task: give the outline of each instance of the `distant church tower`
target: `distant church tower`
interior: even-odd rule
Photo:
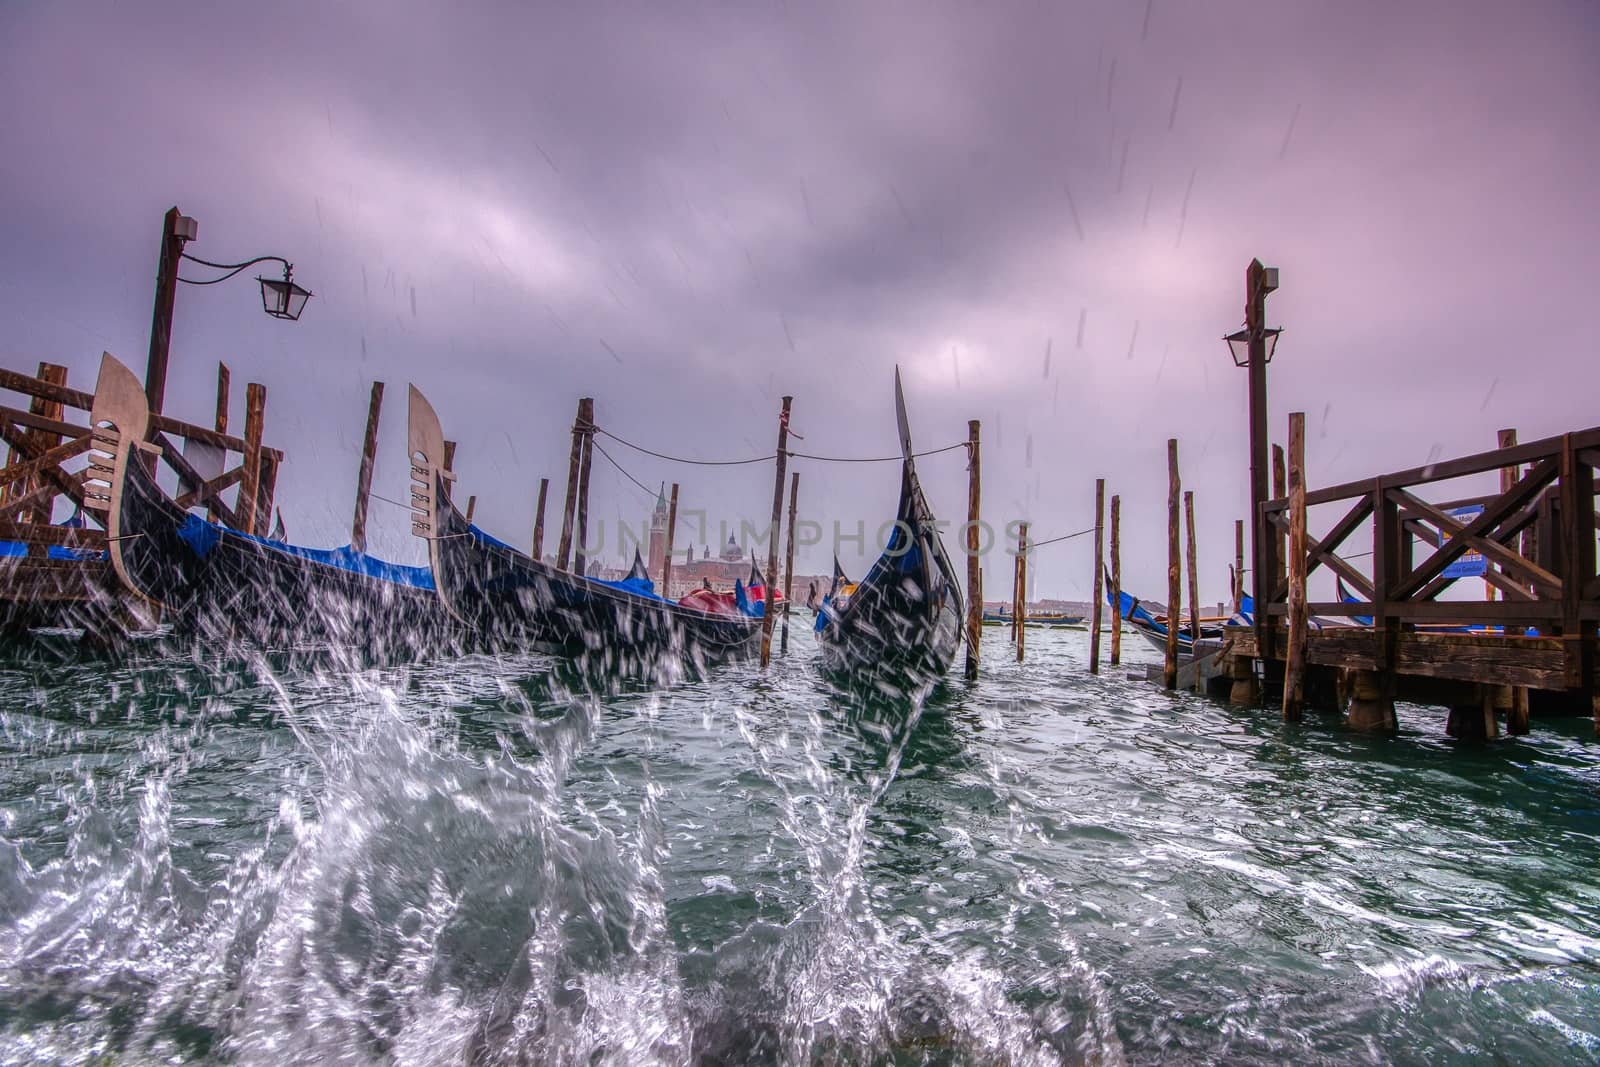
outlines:
[[[652,579],[659,581],[664,573],[666,546],[666,531],[668,520],[668,506],[664,497],[664,483],[652,514],[649,538],[647,567]]]

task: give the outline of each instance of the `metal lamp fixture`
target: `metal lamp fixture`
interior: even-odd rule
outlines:
[[[285,263],[283,279],[272,279],[258,276],[265,312],[272,317],[294,321],[298,319],[309,297],[314,294],[292,281],[292,264]]]
[[[1228,344],[1233,360],[1238,367],[1247,367],[1250,363],[1250,346],[1252,339],[1251,332],[1247,327],[1226,336],[1224,339]],[[1264,358],[1266,363],[1271,363],[1281,328],[1264,328],[1260,333],[1264,346]]]

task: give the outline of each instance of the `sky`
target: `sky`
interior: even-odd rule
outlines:
[[[69,383],[90,389],[102,350],[144,371],[161,217],[172,204],[200,221],[192,254],[225,261],[281,254],[315,294],[298,324],[266,318],[250,278],[178,291],[167,413],[208,422],[219,358],[233,371],[233,425],[242,424],[244,381],[267,385],[267,441],[288,451],[277,498],[294,541],[346,542],[369,386],[387,382],[369,545],[390,559],[422,560],[405,512],[405,383],[416,383],[439,411],[480,526],[519,545],[530,539],[537,479],[550,477],[554,527],[577,398],[594,396],[598,424],[628,441],[677,457],[724,460],[772,453],[780,396],[791,394],[798,451],[865,458],[897,452],[891,382],[901,367],[917,447],[951,445],[982,420],[984,518],[995,526],[1026,518],[1038,540],[1092,527],[1095,478],[1122,497],[1123,585],[1160,600],[1166,573],[1166,439],[1178,438],[1183,485],[1195,493],[1202,601],[1222,601],[1248,489],[1246,382],[1219,338],[1242,324],[1245,267],[1254,256],[1282,271],[1267,317],[1284,331],[1270,371],[1270,425],[1282,441],[1290,410],[1307,413],[1309,484],[1332,484],[1490,448],[1502,426],[1528,440],[1597,423],[1593,279],[1600,274],[1600,5],[1591,1],[1254,3],[1240,1],[751,3],[111,5],[0,3],[0,90],[11,104],[0,128],[0,366],[68,365]],[[671,464],[601,438],[629,478],[596,455],[590,513],[609,525],[644,520],[660,483],[679,482],[682,509],[706,511],[709,531],[679,526],[677,545],[771,513],[772,467]],[[826,531],[796,570],[827,572],[834,521],[847,532],[893,517],[896,465],[800,461],[800,510]],[[1031,563],[1033,595],[1087,599],[1095,567],[1088,536],[1041,547]],[[926,457],[918,467],[938,516],[963,521],[967,475],[960,451]],[[987,592],[1008,587],[1009,557],[985,560]],[[844,565],[858,574],[875,549],[844,545]]]

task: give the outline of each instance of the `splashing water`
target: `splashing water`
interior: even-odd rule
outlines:
[[[1083,669],[1085,634],[1030,632],[1028,664],[1007,662],[994,631],[984,681],[894,699],[840,694],[821,683],[808,634],[765,676],[748,664],[713,668],[662,691],[586,692],[545,657],[477,657],[384,671],[152,651],[115,662],[46,657],[0,663],[0,1061],[12,1062],[803,1063],[1309,1062],[1568,1059],[1600,1056],[1599,761],[1577,722],[1541,721],[1532,737],[1474,750],[1444,740],[1442,715],[1410,708],[1399,740],[1365,741],[1324,722],[1288,730],[1269,712],[1240,711]]]

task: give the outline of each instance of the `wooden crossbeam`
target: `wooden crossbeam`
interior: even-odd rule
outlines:
[[[31,513],[36,506],[52,501],[61,491],[55,484],[43,484],[27,492],[13,496],[0,505],[0,519],[12,522],[17,516]]]
[[[81,435],[22,462],[16,462],[0,469],[0,485],[9,484],[40,475],[45,468],[55,466],[86,451],[90,445],[90,434],[85,429]]]
[[[1512,513],[1524,508],[1543,487],[1555,479],[1560,471],[1557,460],[1547,458],[1534,465],[1513,487],[1486,506],[1480,516],[1462,528],[1441,513],[1438,517],[1457,530],[1447,544],[1437,550],[1395,586],[1386,599],[1393,601],[1408,599],[1441,574],[1445,567],[1471,548],[1489,544],[1484,535],[1495,529]],[[1389,500],[1406,503],[1422,513],[1437,510],[1404,490],[1385,486],[1385,491]],[[1518,567],[1532,566],[1519,556],[1495,544]],[[1548,572],[1535,568],[1539,579],[1555,579]],[[1516,450],[1500,450],[1508,453]]]
[[[1495,539],[1469,533],[1468,527],[1412,494],[1402,489],[1388,489],[1388,494],[1402,504],[1425,517],[1437,527],[1448,540],[1447,544],[1436,551],[1436,555],[1454,550],[1458,543],[1461,549],[1457,555],[1469,548],[1476,549],[1488,560],[1492,558],[1508,572],[1521,577],[1547,595],[1560,598],[1561,579],[1524,558]]]
[[[1536,503],[1527,507],[1499,527],[1492,535],[1493,539],[1509,548],[1522,530],[1537,519],[1538,508]],[[1520,584],[1490,568],[1482,576],[1489,584],[1516,600],[1529,601],[1538,599]],[[1406,525],[1435,548],[1441,547],[1446,539],[1442,534],[1419,519],[1409,519]],[[1442,574],[1434,579],[1417,594],[1416,600],[1431,600],[1457,580]]]
[[[39,473],[53,485],[58,492],[65,494],[81,507],[84,502],[82,487],[82,479],[66,475],[56,466],[45,466]],[[14,450],[30,458],[34,458],[35,447],[28,434],[20,431],[3,420],[0,420],[0,438]],[[72,427],[74,432],[82,432],[83,427]]]
[[[180,479],[188,484],[204,487],[206,479],[197,472],[182,454],[173,441],[163,433],[154,434],[154,443],[160,447],[162,459],[177,473]],[[235,529],[241,529],[236,512],[221,501],[213,498],[212,505],[218,512],[223,522]]]
[[[70,527],[32,523],[22,523],[0,520],[0,540],[33,544],[100,549],[106,547],[107,541],[105,531],[76,527]]]
[[[1320,542],[1308,533],[1305,537],[1308,555],[1307,575],[1319,565],[1325,565],[1356,587],[1357,591],[1371,599],[1375,596],[1374,587],[1371,581],[1357,569],[1327,547],[1329,542]],[[1268,516],[1273,525],[1286,531],[1290,528],[1289,519],[1286,513],[1280,512]],[[1287,596],[1288,584],[1287,579],[1277,583],[1274,590],[1273,602],[1283,601]],[[1348,536],[1348,532],[1339,532],[1336,528],[1337,541],[1330,534],[1330,541],[1336,544]],[[1353,524],[1358,524],[1364,516],[1358,516]]]
[[[242,480],[244,473],[243,467],[238,467],[224,473],[200,486],[176,497],[175,502],[180,508],[187,509],[203,504],[215,507],[219,502],[216,497]]]
[[[0,388],[60,403],[67,407],[88,411],[93,407],[93,393],[52,384],[18,372],[0,368]],[[163,432],[192,439],[240,453],[244,451],[243,439],[153,412],[150,417],[151,432]],[[56,422],[49,426],[36,427],[66,433],[80,433],[84,427]],[[274,461],[282,461],[282,450],[263,446],[262,453]],[[13,409],[0,408],[8,416]]]

